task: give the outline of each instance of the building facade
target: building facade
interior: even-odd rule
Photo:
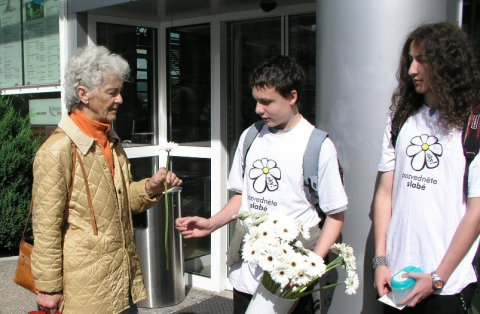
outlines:
[[[343,242],[353,246],[357,256],[361,286],[356,296],[345,296],[341,286],[326,293],[322,313],[377,313],[380,308],[372,282],[371,260],[373,256],[372,202],[383,129],[386,121],[391,95],[396,83],[395,74],[402,44],[407,34],[421,23],[448,20],[470,28],[474,22],[463,11],[473,11],[475,1],[447,0],[208,0],[0,0],[0,86],[3,95],[11,95],[19,111],[30,115],[33,131],[44,139],[51,133],[66,110],[61,91],[65,64],[78,47],[90,44],[103,45],[127,59],[132,69],[131,82],[126,83],[122,94],[124,101],[114,125],[130,158],[134,177],[148,176],[165,162],[165,156],[159,152],[159,143],[173,140],[181,145],[171,153],[172,169],[184,179],[184,189],[182,193],[183,215],[211,216],[219,211],[229,198],[225,183],[240,133],[256,120],[255,105],[248,82],[250,73],[261,61],[275,54],[295,56],[306,72],[307,82],[301,108],[302,115],[328,133],[336,144],[345,173],[345,185],[350,202],[342,235]],[[184,241],[185,279],[187,284],[214,291],[232,289],[228,281],[225,254],[232,228],[227,226],[205,238]],[[145,226],[145,217],[139,216],[135,218],[136,228]]]

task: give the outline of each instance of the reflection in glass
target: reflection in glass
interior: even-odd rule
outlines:
[[[288,32],[289,36],[288,40],[289,44],[288,50],[290,56],[294,57],[304,71],[306,76],[306,81],[300,100],[300,112],[310,123],[315,124],[315,108],[316,60],[316,18],[315,14],[293,16],[289,17],[289,28]]]
[[[114,122],[113,127],[123,142],[125,147],[133,146],[150,145],[156,144],[157,116],[157,104],[156,96],[157,92],[156,75],[156,57],[157,53],[156,34],[156,29],[115,24],[97,23],[97,44],[105,46],[113,52],[122,55],[128,62],[131,69],[130,82],[125,82],[124,87],[122,92],[123,102],[118,111],[117,118]]]
[[[210,109],[211,87],[210,50],[210,25],[172,28],[168,30],[167,36],[168,40],[168,83],[169,89],[168,112],[169,119],[168,136],[169,140],[179,143],[200,146],[210,146]]]
[[[134,181],[139,181],[145,178],[151,177],[156,171],[158,167],[158,157],[146,157],[142,158],[129,159],[130,164],[131,168],[132,177]],[[147,211],[141,213],[133,215],[133,228],[147,228]]]
[[[241,133],[259,118],[255,111],[255,102],[251,94],[251,89],[249,85],[249,78],[254,69],[262,62],[274,55],[278,55],[285,51],[297,61],[306,73],[306,83],[302,92],[301,99],[300,113],[313,124],[315,123],[315,95],[316,21],[315,14],[288,16],[288,29],[283,32],[289,36],[285,42],[289,43],[289,47],[282,47],[282,24],[280,18],[265,19],[251,21],[233,22],[229,24],[228,81],[228,140],[227,147],[229,154],[229,160],[231,164]],[[229,229],[230,240],[234,229],[230,224]],[[230,196],[234,195],[230,191]]]
[[[207,218],[211,217],[210,178],[210,159],[176,157],[172,157],[172,171],[176,173],[183,181],[182,200],[182,216],[198,216]],[[185,263],[185,272],[192,273],[208,277],[210,277],[211,271],[211,236],[200,238],[184,239],[183,244]]]
[[[58,99],[58,103],[60,103],[60,92],[50,92],[46,93],[19,94],[7,96],[12,102],[12,104],[16,110],[21,116],[25,116],[29,115],[30,107],[30,101],[35,100]],[[57,116],[57,119],[52,118],[53,124],[46,124],[38,125],[32,124],[31,127],[34,137],[39,139],[42,143],[54,132],[61,117]],[[58,115],[62,115],[61,114],[59,106],[58,108],[48,108],[53,110]]]

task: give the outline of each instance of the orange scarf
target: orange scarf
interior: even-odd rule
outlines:
[[[110,124],[101,123],[90,119],[79,110],[75,109],[69,116],[84,134],[93,139],[97,141],[97,144],[100,148],[102,152],[110,171],[113,179],[114,173],[113,161],[112,154],[110,148],[110,143],[107,135],[110,129]]]

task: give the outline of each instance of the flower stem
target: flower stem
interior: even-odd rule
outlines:
[[[169,152],[167,152],[167,157],[165,175],[164,189],[165,207],[165,243],[166,263],[166,268],[168,272],[169,270],[169,259],[168,240],[168,234],[169,220],[168,195],[167,190],[168,192],[168,187],[167,178],[169,170]]]

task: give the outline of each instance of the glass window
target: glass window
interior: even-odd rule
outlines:
[[[272,56],[281,54],[281,18],[275,18],[273,19],[267,19],[251,21],[234,22],[229,24],[229,63],[228,67],[229,71],[228,108],[228,147],[229,151],[235,150],[236,146],[236,141],[240,136],[242,131],[260,118],[255,112],[255,104],[249,84],[249,79],[254,69],[263,61]]]
[[[60,83],[59,42],[59,0],[40,1],[36,0],[0,0],[0,84],[1,88],[5,88],[28,85],[32,86],[58,84]]]
[[[239,138],[243,130],[259,119],[258,115],[255,112],[255,103],[249,83],[250,76],[255,68],[263,61],[274,55],[281,54],[281,18],[274,18],[251,21],[234,22],[229,24],[228,69],[229,73],[228,92],[228,140],[227,147],[229,154],[229,161],[232,162]],[[229,225],[229,239],[231,239],[235,228],[235,221]],[[228,192],[231,197],[233,192]]]
[[[289,48],[288,46],[289,56],[294,57],[305,73],[306,77],[306,82],[300,98],[300,112],[310,123],[315,124],[315,107],[316,61],[316,18],[315,14],[309,14],[307,15],[291,16],[289,19],[289,28],[288,32],[289,36]]]
[[[122,93],[123,103],[120,107],[117,118],[114,122],[113,127],[123,142],[125,147],[148,145],[156,144],[157,116],[157,100],[156,96],[157,92],[156,59],[157,52],[156,47],[156,39],[157,37],[155,29],[115,24],[97,23],[97,44],[105,46],[113,52],[120,54],[127,60],[131,68],[130,82],[125,82]]]
[[[182,209],[181,216],[198,216],[207,218],[211,217],[211,196],[210,183],[211,179],[210,174],[211,168],[209,159],[190,158],[180,157],[171,157],[172,169],[183,180],[182,189]],[[211,237],[207,236],[202,238],[184,239],[183,244],[185,264],[185,272],[198,274],[203,276],[210,277],[211,253]]]
[[[31,128],[35,138],[36,137],[43,143],[53,132],[56,128],[62,116],[61,107],[60,92],[50,92],[48,93],[18,94],[18,95],[5,96],[10,98],[15,109],[23,116],[30,115]]]
[[[145,157],[139,158],[129,159],[131,167],[131,171],[132,177],[134,181],[139,181],[145,178],[151,177],[158,169],[158,157]],[[147,211],[137,214],[133,215],[133,228],[145,228],[148,226],[147,215]]]
[[[210,25],[170,28],[167,33],[168,49],[169,81],[168,110],[169,121],[168,134],[169,140],[185,145],[210,146],[210,119],[211,78],[210,59]]]

